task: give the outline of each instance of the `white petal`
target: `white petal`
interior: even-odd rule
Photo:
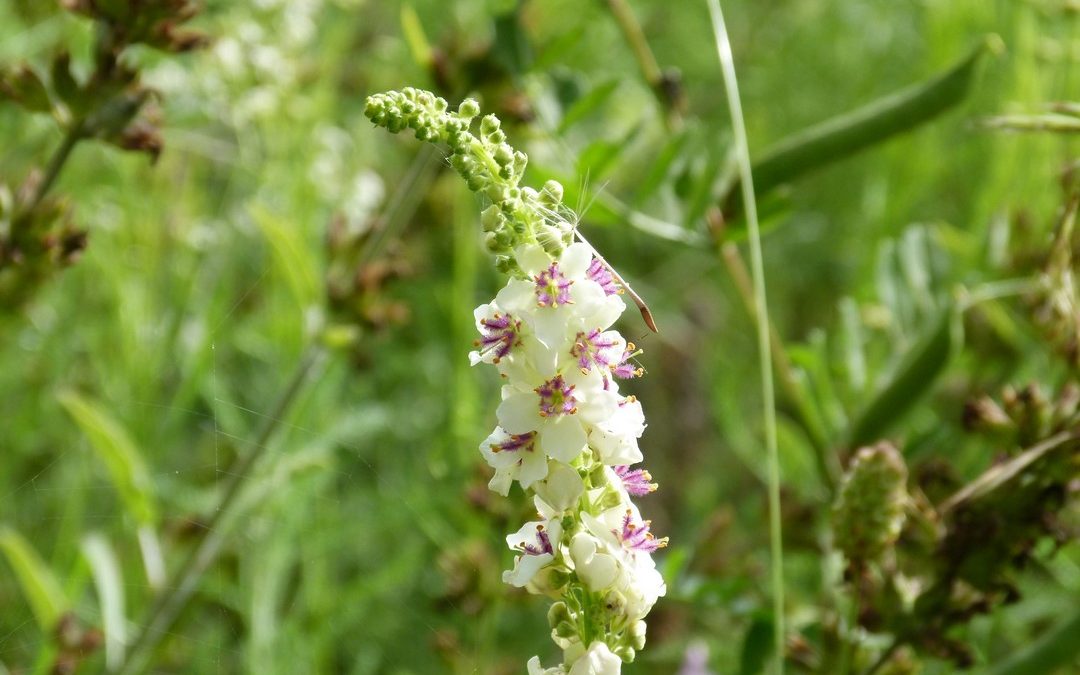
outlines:
[[[502,496],[507,496],[512,482],[512,478],[507,470],[501,469],[497,469],[488,484],[490,490]]]
[[[569,279],[580,279],[584,277],[592,259],[591,247],[583,243],[578,242],[570,245],[563,252],[559,261],[559,267],[562,274]]]
[[[562,462],[569,463],[581,453],[587,442],[587,436],[579,421],[572,415],[563,415],[553,419],[549,419],[542,425],[539,431],[539,439],[541,447],[546,455]]]
[[[497,408],[497,416],[500,426],[508,432],[514,434],[522,434],[537,430],[541,425],[542,418],[539,413],[539,400],[536,394],[519,392],[514,392],[505,398]]]
[[[523,587],[529,583],[539,570],[554,559],[554,555],[545,553],[540,555],[532,555],[524,554],[516,558],[514,570],[503,571],[503,582],[517,587]]]
[[[496,303],[507,311],[515,315],[525,314],[533,309],[536,305],[535,284],[531,281],[516,279],[511,279],[504,288],[499,291],[496,297]]]
[[[600,390],[589,394],[579,407],[580,413],[584,420],[592,424],[601,424],[616,415],[619,409],[619,396],[613,391],[606,391]]]
[[[563,347],[571,341],[577,331],[569,328],[571,315],[569,310],[563,307],[546,307],[540,308],[531,316],[531,321],[538,339],[549,348],[560,352],[564,351]]]
[[[523,489],[528,488],[533,485],[536,481],[542,480],[549,474],[549,468],[547,459],[543,452],[537,451],[524,451],[520,452],[520,462],[516,475]]]
[[[522,450],[514,451],[495,451],[495,447],[510,439],[510,435],[502,429],[497,427],[479,446],[480,452],[489,465],[497,470],[509,468],[517,464]]]
[[[519,267],[530,276],[535,276],[548,267],[552,261],[552,257],[540,246],[536,244],[527,244],[515,248],[514,255]]]
[[[589,279],[577,279],[571,287],[571,295],[579,316],[585,316],[595,311],[602,303],[606,295],[601,286]]]
[[[554,461],[550,464],[546,480],[537,484],[534,488],[538,496],[542,499],[556,511],[561,513],[576,505],[580,497],[584,492],[584,483],[577,470],[561,462]]]
[[[568,675],[620,675],[621,671],[622,660],[617,656],[613,654],[605,643],[596,640],[589,647],[587,653],[574,663]]]

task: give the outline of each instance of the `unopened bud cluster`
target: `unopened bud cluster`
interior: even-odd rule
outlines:
[[[480,118],[478,135],[471,131],[475,118],[479,116],[479,106],[475,100],[465,99],[453,113],[445,100],[427,91],[407,88],[371,96],[367,100],[365,115],[374,123],[395,133],[412,128],[418,140],[448,145],[450,164],[465,180],[470,190],[487,198],[492,203],[483,211],[481,220],[486,248],[495,255],[497,268],[504,273],[519,271],[512,253],[515,247],[524,244],[539,244],[549,255],[558,256],[572,239],[573,225],[564,214],[568,213],[562,203],[563,188],[557,181],[549,180],[540,191],[519,186],[527,164],[527,155],[508,145],[499,120],[494,114]]]
[[[905,516],[907,469],[899,452],[891,443],[883,442],[876,445],[859,449],[852,460],[833,510],[833,528],[836,546],[852,563],[861,564],[879,559],[886,549],[896,541],[903,525]]]
[[[657,488],[647,470],[631,467],[643,459],[638,443],[646,425],[640,402],[619,392],[619,381],[643,375],[633,361],[640,352],[610,327],[626,309],[613,273],[585,243],[570,243],[572,225],[560,216],[562,187],[552,181],[541,192],[519,187],[527,157],[508,146],[495,116],[483,117],[478,138],[468,130],[479,109],[474,101],[465,101],[456,113],[448,113],[446,102],[426,92],[408,89],[369,97],[366,113],[375,123],[395,132],[410,127],[423,140],[446,143],[452,150],[451,163],[473,189],[492,201],[481,217],[488,245],[503,269],[515,273],[495,298],[474,311],[479,338],[469,360],[495,368],[503,380],[496,427],[478,450],[495,472],[488,487],[505,496],[515,481],[532,496],[538,517],[507,537],[507,544],[516,554],[513,568],[503,573],[504,582],[553,599],[548,615],[552,641],[562,650],[562,664],[544,669],[538,656],[527,662],[529,675],[617,675],[645,644],[645,617],[666,588],[651,555],[668,541],[654,536],[630,497],[645,496]]]

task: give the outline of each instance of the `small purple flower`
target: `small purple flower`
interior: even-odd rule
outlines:
[[[621,480],[628,494],[635,496],[643,496],[649,494],[657,489],[658,485],[652,482],[651,474],[646,470],[640,469],[631,470],[629,466],[625,465],[618,465],[613,467],[613,471]]]
[[[587,278],[597,283],[604,291],[606,295],[622,294],[623,290],[617,283],[613,275],[606,265],[601,262],[599,258],[593,257],[586,273]]]
[[[577,402],[574,396],[575,385],[568,385],[560,374],[545,382],[534,390],[539,396],[540,417],[556,417],[567,414],[575,414],[577,410]]]
[[[527,555],[537,556],[547,554],[553,554],[553,549],[549,535],[542,524],[537,524],[536,529],[536,544],[524,542],[519,545],[520,550]]]
[[[657,539],[649,530],[651,521],[646,520],[638,524],[633,523],[633,512],[628,508],[623,519],[621,532],[615,531],[616,536],[620,539],[624,547],[630,550],[651,553],[667,545],[668,538]]]
[[[553,262],[534,277],[535,283],[535,291],[538,307],[555,307],[572,303],[570,289],[574,282],[563,275],[557,262]]]
[[[510,315],[496,312],[489,318],[483,318],[478,321],[483,336],[475,344],[483,355],[494,354],[492,362],[497,364],[500,360],[508,355],[513,347],[522,344],[519,337],[521,322]]]

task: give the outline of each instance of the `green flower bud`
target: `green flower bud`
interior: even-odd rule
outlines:
[[[506,221],[502,214],[497,206],[491,205],[485,209],[481,214],[481,224],[485,232],[494,232],[503,227]]]
[[[862,563],[876,560],[896,541],[904,521],[905,514],[907,469],[899,452],[891,443],[883,442],[874,446],[861,448],[852,460],[833,510],[833,527],[836,545],[850,561]]]
[[[459,118],[467,122],[468,122],[480,114],[480,108],[478,102],[472,98],[467,98],[460,103],[457,114]]]
[[[565,602],[556,602],[549,608],[547,616],[549,625],[553,628],[563,622],[572,623],[572,618],[569,610]]]
[[[564,190],[562,184],[554,179],[546,181],[540,194],[546,205],[553,209],[559,205],[563,201]]]

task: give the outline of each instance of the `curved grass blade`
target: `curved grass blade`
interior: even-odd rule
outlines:
[[[42,631],[51,632],[56,626],[61,616],[69,610],[70,604],[52,572],[27,540],[14,530],[6,526],[0,526],[0,548],[10,565]]]
[[[140,525],[156,523],[158,514],[153,484],[148,469],[135,443],[122,425],[98,404],[71,391],[58,394],[58,400],[83,432],[95,453],[105,466],[112,482],[127,510]]]

